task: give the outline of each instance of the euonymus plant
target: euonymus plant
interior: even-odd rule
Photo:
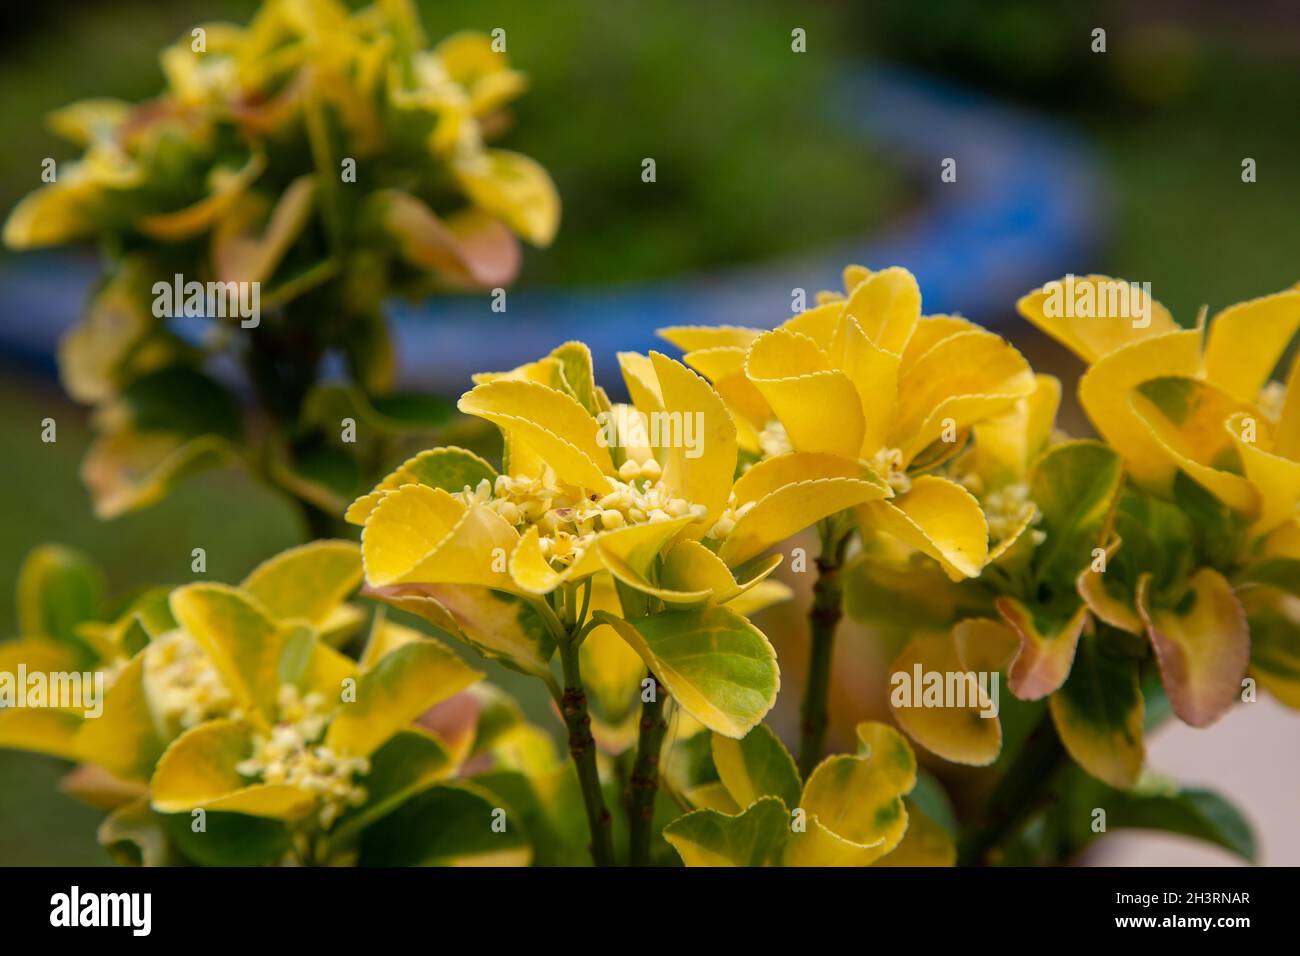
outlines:
[[[730,326],[665,329],[685,356],[619,354],[628,402],[615,402],[598,383],[587,346],[571,341],[524,367],[478,375],[458,408],[500,430],[500,462],[448,445],[416,453],[342,511],[362,541],[320,540],[267,560],[236,587],[200,582],[109,603],[89,562],[61,548],[37,549],[19,576],[19,639],[0,645],[5,670],[105,674],[102,714],[62,706],[0,709],[0,742],[76,760],[66,789],[109,811],[100,837],[122,855],[145,862],[644,864],[838,866],[1063,862],[1111,827],[1165,828],[1253,856],[1251,830],[1228,803],[1145,772],[1144,734],[1169,715],[1203,728],[1263,688],[1292,708],[1300,704],[1300,412],[1294,363],[1285,386],[1271,376],[1300,323],[1300,289],[1244,303],[1185,329],[1149,298],[1110,307],[1103,276],[1072,280],[1096,293],[1088,314],[1063,315],[1046,287],[1021,299],[1020,311],[1090,363],[1078,394],[1101,439],[1069,439],[1054,424],[1062,390],[1000,337],[956,316],[923,316],[917,283],[907,270],[848,268],[842,293],[768,331]],[[764,722],[782,687],[773,646],[750,617],[794,593],[772,577],[793,537],[814,527],[823,542],[813,589],[798,761]],[[894,649],[889,706],[897,726],[861,721],[852,753],[824,754],[834,631],[845,608]],[[444,643],[412,627],[420,619],[468,651],[540,681],[567,749]]]
[[[485,145],[510,125],[505,106],[526,87],[497,34],[456,33],[430,47],[407,1],[266,0],[248,25],[202,24],[161,54],[165,90],[147,103],[83,100],[50,117],[82,158],[44,166],[45,183],[9,215],[3,238],[18,249],[96,239],[105,269],[85,317],[59,344],[60,376],[72,397],[93,407],[97,435],[82,470],[101,518],[148,505],[196,469],[237,460],[302,504],[312,541],[266,560],[236,586],[201,580],[112,597],[89,559],[56,545],[33,550],[19,573],[16,639],[0,643],[0,744],[71,760],[63,789],[105,812],[99,840],[120,860],[145,864],[928,865],[1066,862],[1110,827],[1175,831],[1253,857],[1250,828],[1223,799],[1163,780],[1146,769],[1144,736],[1168,716],[1204,728],[1261,690],[1300,708],[1300,360],[1273,380],[1300,323],[1300,287],[1180,323],[1138,287],[1102,276],[1070,277],[1024,296],[1019,312],[1087,362],[1077,395],[1099,438],[1068,438],[1055,424],[1063,390],[1000,336],[957,315],[923,315],[919,284],[905,268],[845,268],[843,288],[777,326],[674,326],[660,334],[683,355],[620,353],[623,402],[601,385],[587,345],[570,341],[523,367],[477,375],[457,409],[500,442],[428,448],[454,415],[439,399],[394,391],[395,362],[384,309],[391,296],[506,286],[520,266],[517,238],[545,247],[558,228],[559,200],[546,173],[528,157]],[[811,531],[821,540],[810,588],[806,681],[785,691],[802,699],[795,756],[765,721],[783,688],[764,610],[794,598],[804,562],[778,569]],[[850,752],[827,754],[835,633],[844,613],[868,624],[890,658],[888,701],[858,700]]]
[[[463,31],[430,48],[408,0],[385,0],[357,10],[337,0],[266,0],[248,25],[203,23],[160,54],[165,89],[141,104],[99,98],[74,103],[49,117],[52,130],[83,151],[79,159],[45,163],[42,186],[12,210],[2,233],[9,248],[30,249],[84,240],[97,241],[105,271],[83,319],[59,343],[60,377],[72,397],[93,407],[97,437],[81,468],[100,517],[110,518],[159,500],[174,480],[200,469],[238,461],[302,503],[314,535],[328,533],[333,516],[377,477],[394,448],[446,425],[450,410],[431,396],[394,392],[395,360],[384,308],[392,296],[507,286],[520,267],[519,237],[540,247],[549,244],[558,226],[559,200],[546,172],[527,156],[485,145],[511,124],[506,107],[527,85],[496,38]],[[243,412],[251,393],[258,415]]]

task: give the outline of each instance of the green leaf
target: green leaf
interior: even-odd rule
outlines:
[[[1187,515],[1192,529],[1195,546],[1196,565],[1207,564],[1213,567],[1232,567],[1247,531],[1248,522],[1184,472],[1179,471],[1175,477],[1173,491],[1175,504]]]
[[[1097,635],[1084,634],[1080,639],[1068,681],[1050,699],[1050,711],[1058,733],[1068,752],[1088,772],[1114,787],[1125,790],[1137,783],[1146,756],[1143,738],[1143,699],[1139,682],[1139,661],[1106,654]]]
[[[1114,529],[1123,544],[1108,563],[1104,581],[1119,580],[1125,582],[1130,603],[1139,577],[1145,572],[1153,575],[1153,586],[1158,592],[1181,582],[1192,569],[1192,527],[1187,515],[1174,504],[1133,488],[1125,488],[1116,511]]]
[[[452,420],[455,408],[447,401],[437,396],[413,392],[390,393],[371,397],[355,386],[327,383],[314,387],[304,400],[302,415],[304,420],[318,425],[328,433],[337,435],[340,421],[345,418],[354,418],[363,439],[367,429],[387,434],[433,431],[444,426]]]
[[[602,610],[593,615],[616,630],[636,652],[684,710],[715,733],[739,739],[760,722],[774,704],[780,682],[775,653],[766,637],[746,619],[724,607],[705,608],[667,612],[627,621]]]
[[[1262,560],[1248,567],[1234,578],[1234,585],[1238,588],[1245,586],[1263,586],[1277,589],[1294,597],[1300,597],[1300,559],[1279,557]]]
[[[776,735],[764,724],[760,724],[739,740],[716,734],[712,735],[712,749],[714,762],[722,782],[739,807],[748,807],[764,796],[779,797],[787,807],[798,806],[802,785],[794,760]]]
[[[362,782],[368,798],[360,807],[349,809],[340,819],[331,833],[332,840],[343,842],[393,811],[409,799],[454,774],[456,769],[448,750],[434,737],[419,729],[400,730],[372,755],[370,771]]]
[[[276,820],[233,813],[208,811],[205,815],[203,832],[194,832],[194,817],[190,813],[157,814],[171,840],[189,860],[201,866],[224,867],[244,867],[272,865],[279,862],[289,851],[291,844],[290,832],[286,825]]]
[[[25,637],[46,637],[69,644],[90,657],[90,649],[76,633],[79,623],[99,620],[103,612],[105,585],[102,572],[89,558],[73,550],[55,545],[45,545],[33,549],[24,560],[18,575],[16,600],[19,634]]]
[[[243,430],[239,404],[229,390],[212,378],[193,368],[175,364],[147,374],[130,383],[117,398],[115,410],[138,432],[169,432],[188,438],[210,434],[236,441]]]
[[[359,864],[367,866],[528,865],[533,853],[522,826],[522,820],[492,794],[469,783],[452,785],[437,785],[405,803],[395,811],[365,830],[362,838]],[[497,832],[492,823],[503,818],[505,825],[504,832]],[[506,811],[503,817],[496,810]]]
[[[1252,863],[1257,862],[1255,837],[1250,825],[1241,813],[1224,798],[1210,791],[1186,790],[1174,795],[1140,795],[1119,793],[1097,804],[1107,809],[1107,823],[1110,828],[1146,829],[1179,834],[1217,845]]]
[[[1046,536],[1034,557],[1037,579],[1057,591],[1073,593],[1077,576],[1092,560],[1092,550],[1099,545],[1123,478],[1121,459],[1115,451],[1096,441],[1072,441],[1053,447],[1040,458],[1031,480],[1031,496],[1042,514],[1041,530]]]
[[[732,816],[709,809],[695,810],[666,825],[662,834],[678,853],[687,866],[774,866],[779,864],[784,847],[790,833],[790,818],[787,808],[779,798],[764,796],[739,815]]]
[[[534,866],[590,866],[592,861],[587,846],[590,840],[588,825],[582,806],[582,793],[571,761],[564,761],[545,773],[526,776],[519,771],[499,770],[477,775],[472,779],[476,786],[495,795],[502,806],[507,806],[521,818],[522,825],[534,847]]]

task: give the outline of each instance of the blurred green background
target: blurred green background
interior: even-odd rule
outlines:
[[[929,183],[899,158],[834,125],[821,108],[845,66],[881,60],[936,76],[1054,118],[1093,144],[1105,190],[1107,228],[1093,260],[1075,266],[1151,282],[1157,296],[1186,322],[1204,302],[1214,309],[1300,281],[1300,128],[1294,117],[1300,82],[1300,4],[1241,5],[1101,2],[1045,4],[1023,0],[852,3],[665,0],[643,5],[599,0],[439,0],[420,4],[431,38],[462,27],[507,28],[510,55],[532,78],[532,90],[517,103],[509,145],[539,159],[554,175],[564,200],[564,224],[552,250],[527,255],[523,284],[591,284],[699,273],[817,249],[900,222],[924,200]],[[254,483],[231,471],[197,477],[160,507],[107,524],[95,523],[75,472],[88,440],[83,411],[62,398],[49,365],[0,357],[0,498],[6,505],[0,548],[0,582],[12,582],[23,555],[38,542],[55,541],[85,549],[106,565],[116,594],[143,583],[184,581],[195,541],[207,548],[210,578],[230,581],[301,535],[294,512]],[[0,208],[6,210],[37,182],[41,157],[71,155],[41,125],[45,112],[86,95],[146,99],[160,87],[157,51],[198,22],[246,18],[256,4],[245,0],[177,0],[157,3],[54,2],[10,7],[0,51]],[[60,762],[0,751],[0,864],[106,862],[92,837],[100,815],[56,793]],[[1071,380],[1077,368],[1014,320],[1008,327],[1039,366]],[[640,190],[639,161],[656,157],[660,189]],[[788,56],[791,28],[807,30],[808,55]],[[47,416],[58,421],[58,443],[41,444],[38,423]],[[12,587],[0,583],[0,621],[13,621]],[[1107,29],[1107,54],[1090,53],[1090,30]],[[1259,183],[1241,184],[1241,159],[1257,160]]]

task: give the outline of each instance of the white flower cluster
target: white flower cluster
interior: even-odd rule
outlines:
[[[1024,482],[1015,482],[1004,486],[985,495],[981,503],[988,523],[990,541],[999,542],[1011,536],[1031,515],[1035,515],[1034,524],[1041,518],[1030,496],[1029,485]],[[1046,537],[1042,531],[1033,531],[1035,545]]]
[[[320,743],[331,717],[324,696],[314,692],[303,696],[293,684],[281,685],[278,697],[279,719],[269,734],[255,734],[253,755],[237,765],[239,774],[270,784],[286,784],[315,795],[318,801],[318,818],[322,828],[328,829],[347,808],[361,805],[367,798],[367,791],[355,782],[355,777],[369,773],[368,758],[341,756]]]
[[[903,455],[900,449],[883,447],[875,453],[870,462],[871,467],[876,474],[890,484],[896,494],[903,494],[911,489],[911,481],[906,472]]]
[[[465,504],[485,504],[522,532],[530,527],[537,527],[542,552],[549,560],[568,566],[579,560],[599,532],[648,523],[656,523],[689,516],[699,519],[705,516],[706,508],[675,496],[661,483],[662,471],[657,461],[650,459],[643,463],[627,460],[619,469],[618,478],[610,479],[616,488],[604,495],[585,497],[559,487],[550,472],[541,478],[498,476],[494,483],[484,478],[474,489],[467,486],[457,495]]]
[[[193,638],[181,630],[173,630],[151,642],[146,653],[144,663],[151,707],[165,726],[178,726],[185,731],[211,719],[240,717],[235,700],[206,654]]]

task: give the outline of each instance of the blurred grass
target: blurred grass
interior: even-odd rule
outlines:
[[[550,249],[526,255],[524,283],[584,283],[655,278],[763,259],[866,233],[907,202],[901,179],[860,136],[835,126],[816,105],[825,102],[844,61],[845,10],[832,4],[779,0],[701,4],[695,0],[660,0],[651,7],[592,0],[541,3],[531,0],[425,0],[419,4],[432,42],[458,29],[506,29],[508,54],[531,78],[531,89],[511,107],[516,122],[502,144],[535,157],[553,173],[565,205],[560,236]],[[156,53],[197,23],[221,19],[245,22],[256,4],[247,0],[182,0],[164,5],[129,0],[109,7],[63,3],[67,16],[47,18],[7,51],[0,67],[0,137],[12,147],[0,154],[0,209],[6,210],[37,183],[42,157],[71,158],[73,152],[43,128],[44,114],[78,98],[101,95],[137,101],[157,94],[162,81]],[[813,44],[806,55],[791,52],[791,29],[805,28]],[[642,183],[641,164],[645,157],[656,159],[656,183]]]
[[[103,564],[114,596],[154,583],[184,583],[192,579],[191,548],[206,548],[209,580],[236,581],[267,556],[301,540],[297,515],[290,507],[240,473],[228,471],[196,476],[159,506],[106,524],[93,518],[86,492],[77,478],[78,465],[89,439],[83,411],[65,401],[52,383],[0,365],[0,445],[7,463],[0,471],[0,500],[5,501],[4,540],[0,559],[0,640],[15,635],[14,583],[21,560],[34,545],[54,541],[83,550]],[[95,841],[95,830],[103,814],[80,805],[57,790],[58,779],[72,765],[52,758],[0,750],[0,865],[61,865],[108,863]],[[57,442],[41,442],[41,421],[48,416],[56,420]]]

